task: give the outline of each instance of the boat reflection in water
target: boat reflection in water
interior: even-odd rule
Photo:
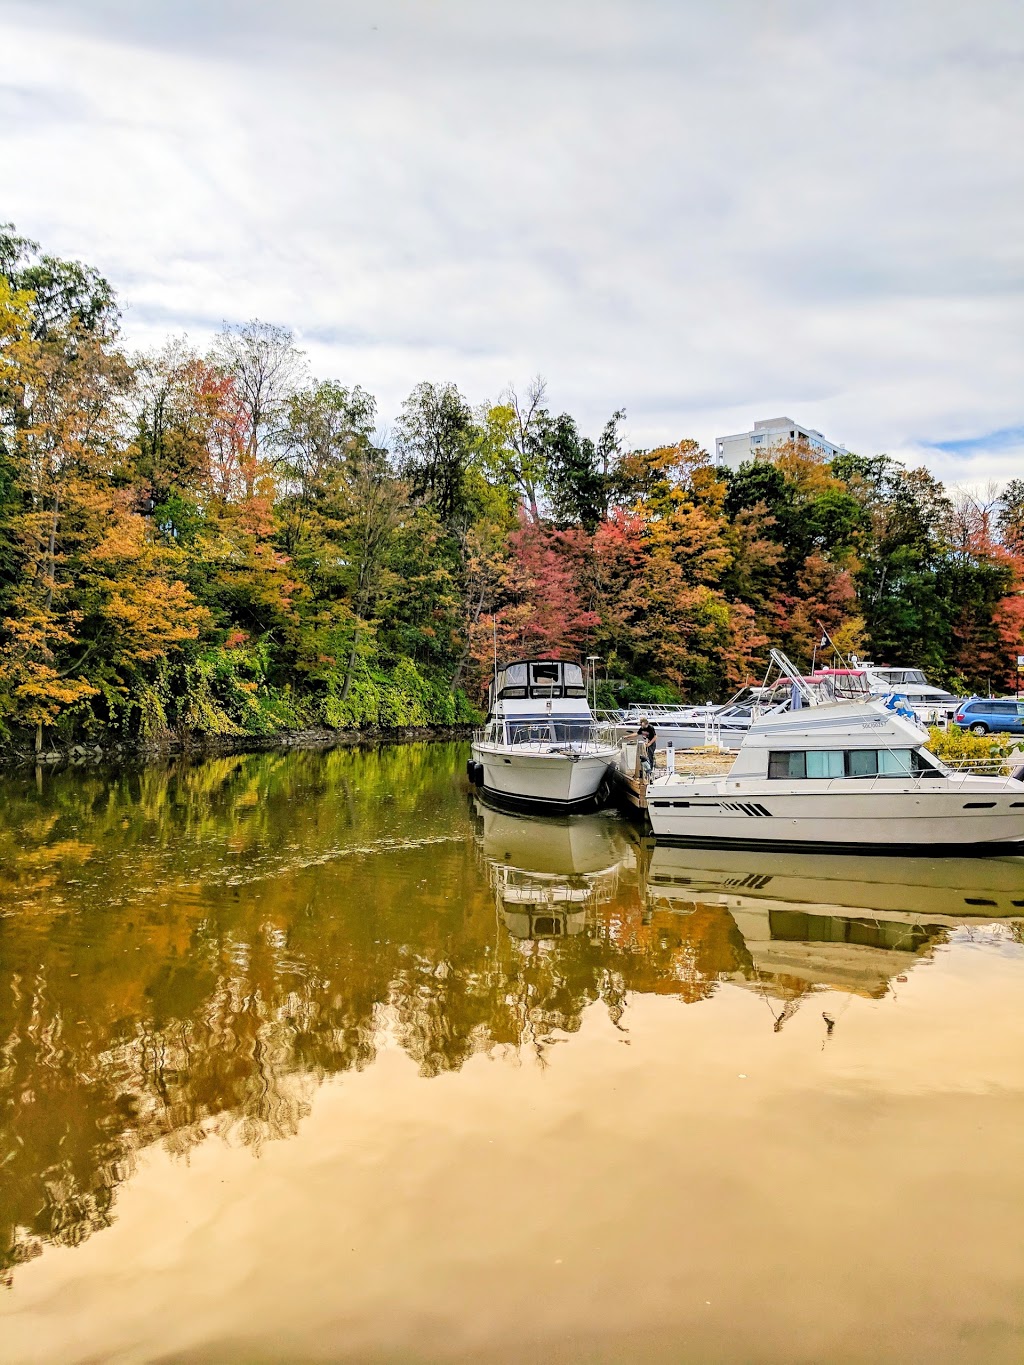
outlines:
[[[737,984],[783,1003],[778,1028],[813,991],[834,990],[877,998],[960,926],[996,920],[1024,923],[1024,859],[907,859],[665,847],[639,838],[631,826],[612,816],[522,817],[493,809],[478,797],[475,802],[478,836],[500,920],[511,939],[553,950],[558,939],[574,939],[615,974],[621,986],[620,1004],[630,991],[676,994],[688,1002],[705,997],[723,983]],[[575,956],[561,965],[570,975],[584,963]]]
[[[648,912],[692,913],[699,907],[717,906],[728,911],[743,938],[757,984],[773,983],[777,994],[793,999],[812,989],[824,987],[878,997],[887,993],[891,979],[905,973],[912,960],[928,954],[956,928],[1000,919],[1024,921],[1024,858],[975,860],[841,856],[787,852],[765,853],[655,846],[645,879]]]
[[[553,940],[582,934],[601,906],[608,906],[615,900],[625,870],[636,871],[639,842],[630,826],[612,815],[574,816],[547,818],[515,815],[496,809],[478,797],[475,803],[480,845],[486,861],[497,909],[510,935],[517,940]]]

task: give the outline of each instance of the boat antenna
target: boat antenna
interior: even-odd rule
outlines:
[[[493,655],[493,676],[495,697],[497,697],[497,686],[498,674],[497,651],[496,618],[492,612],[492,633]]]
[[[851,667],[851,662],[836,645],[821,621],[818,619],[816,623],[822,634],[822,643],[827,643],[831,648],[835,656],[840,662],[843,667]]]

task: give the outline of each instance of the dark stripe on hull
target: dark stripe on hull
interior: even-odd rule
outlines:
[[[1018,856],[1024,858],[1024,840],[965,844],[896,844],[771,840],[748,838],[724,838],[655,834],[656,844],[681,847],[732,848],[748,851],[765,851],[795,853],[867,854],[900,857],[997,857]]]
[[[585,797],[572,800],[548,800],[526,797],[519,797],[495,791],[485,785],[475,789],[481,795],[493,806],[511,811],[528,811],[551,814],[579,813],[600,809],[609,803],[609,798],[603,788],[599,788],[598,792]]]

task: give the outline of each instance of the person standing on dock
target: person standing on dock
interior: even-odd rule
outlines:
[[[640,744],[641,771],[643,778],[648,779],[652,775],[654,767],[656,744],[656,730],[647,717],[642,717],[637,733]]]

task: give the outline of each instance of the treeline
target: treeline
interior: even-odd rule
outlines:
[[[225,328],[205,354],[176,339],[153,355],[127,355],[119,340],[119,310],[111,285],[90,267],[48,256],[9,227],[0,230],[0,724],[7,742],[44,744],[111,732],[151,740],[168,731],[258,735],[301,726],[399,726],[473,719],[495,643],[501,656],[552,649],[598,655],[619,699],[718,698],[760,671],[770,644],[808,663],[823,622],[841,647],[924,668],[937,680],[966,691],[1010,686],[1024,623],[1024,480],[986,498],[951,497],[925,469],[909,470],[887,457],[844,456],[828,464],[795,445],[729,476],[689,439],[650,451],[626,448],[617,410],[596,439],[548,408],[543,382],[474,407],[454,384],[419,383],[389,431],[381,427],[374,397],[358,386],[313,379],[290,331],[260,322]]]

